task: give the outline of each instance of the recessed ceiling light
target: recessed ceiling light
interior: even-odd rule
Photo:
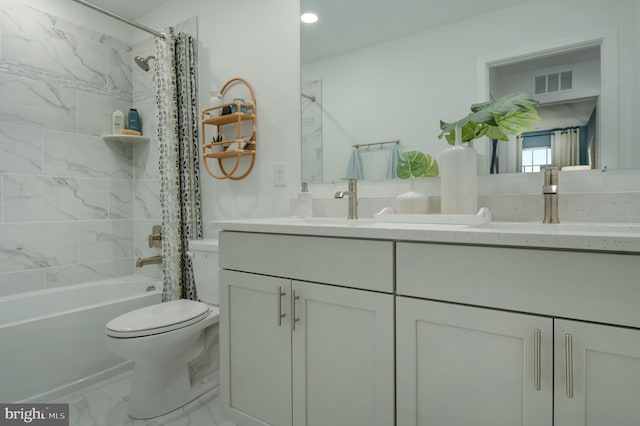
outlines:
[[[305,13],[301,15],[301,21],[305,23],[314,23],[318,21],[318,16],[314,13]]]

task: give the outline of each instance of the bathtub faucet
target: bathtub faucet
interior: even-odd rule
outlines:
[[[139,258],[136,261],[136,267],[142,267],[146,265],[153,264],[161,264],[162,262],[162,256],[158,255],[144,258],[137,257]]]

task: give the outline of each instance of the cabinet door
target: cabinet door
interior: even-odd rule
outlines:
[[[326,426],[330,425],[359,426],[390,426],[394,424],[394,310],[393,295],[294,281],[292,294],[300,299],[294,300],[296,321],[293,333],[293,405],[294,426]]]
[[[223,416],[241,426],[266,425],[285,426],[291,424],[291,336],[289,308],[290,280],[223,270],[220,273],[220,312],[221,390]],[[284,316],[278,325],[278,309],[279,305]],[[286,294],[281,297],[280,290]]]
[[[637,426],[640,422],[640,330],[555,319],[555,426],[609,425],[624,426]]]
[[[553,329],[552,319],[457,305],[398,297],[396,301],[397,389],[397,425],[402,426],[416,425],[427,426],[455,425],[460,426],[548,426],[552,425],[553,379],[552,353]]]

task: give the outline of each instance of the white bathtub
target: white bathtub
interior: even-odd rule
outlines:
[[[123,313],[161,301],[161,282],[137,275],[4,297],[0,298],[0,402],[46,402],[60,394],[73,390],[74,385],[82,384],[121,367],[124,360],[112,354],[106,349],[104,329],[106,322]],[[147,291],[148,286],[154,286],[155,290]]]

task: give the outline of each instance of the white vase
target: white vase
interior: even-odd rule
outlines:
[[[401,194],[396,197],[396,210],[398,214],[424,214],[428,213],[428,195],[421,193],[415,191],[415,183],[414,178],[410,178],[410,191]]]
[[[459,136],[461,132],[456,130],[456,138],[455,145],[444,150],[441,156],[440,163],[441,187],[441,214],[477,214],[478,210],[477,197],[477,167],[476,152],[472,148],[462,145]]]

